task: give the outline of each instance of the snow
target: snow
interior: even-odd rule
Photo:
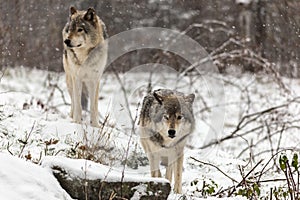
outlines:
[[[122,172],[112,168],[86,160],[78,159],[70,159],[63,157],[45,157],[42,162],[41,166],[5,153],[0,153],[0,161],[1,165],[0,172],[0,194],[1,199],[12,200],[22,199],[27,200],[38,200],[46,198],[50,200],[71,200],[72,198],[62,189],[57,181],[52,174],[51,167],[56,166],[60,166],[69,174],[74,178],[100,179],[108,181],[120,181]],[[127,173],[125,176],[124,181],[148,182],[152,181],[165,183],[169,181],[164,179],[145,177],[141,177],[140,175]],[[147,190],[147,186],[142,184],[131,189],[136,190],[131,200],[138,200]],[[181,195],[171,194],[169,198],[170,200],[180,198]],[[242,198],[223,198],[226,199],[244,199]],[[210,199],[217,199],[215,198],[207,198]]]
[[[101,179],[110,182],[118,182],[122,180],[125,182],[149,182],[154,181],[152,182],[167,183],[168,180],[161,178],[141,177],[139,174],[126,171],[122,179],[122,175],[123,171],[119,168],[115,168],[100,164],[88,160],[80,159],[73,159],[62,157],[54,156],[56,157],[45,157],[42,161],[42,167],[51,169],[51,167],[58,166],[65,170],[67,173],[71,175],[71,178],[75,178],[93,180]]]
[[[83,114],[84,121],[81,125],[73,123],[68,115],[70,108],[70,99],[67,92],[64,74],[23,68],[6,70],[0,84],[0,199],[43,199],[44,195],[52,199],[70,199],[50,173],[48,168],[57,163],[75,171],[75,176],[84,176],[84,170],[89,178],[100,178],[104,176],[112,181],[119,180],[124,167],[123,162],[128,152],[128,162],[134,164],[126,166],[125,179],[130,180],[151,180],[147,160],[139,142],[138,132],[132,132],[132,122],[127,110],[124,106],[124,95],[119,83],[114,74],[105,73],[101,81],[99,108],[102,123],[107,113],[111,114],[103,130],[88,126],[89,118],[89,112]],[[204,199],[200,191],[204,182],[214,186],[216,191],[230,187],[236,184],[214,167],[197,162],[191,157],[218,167],[229,176],[238,181],[242,180],[240,168],[247,173],[259,160],[263,159],[262,164],[254,171],[253,175],[263,168],[271,157],[269,140],[262,140],[266,135],[266,130],[259,131],[214,145],[203,149],[198,149],[214,138],[221,138],[231,133],[244,115],[260,111],[273,106],[283,104],[300,90],[300,81],[295,79],[282,79],[291,91],[290,97],[267,75],[259,76],[248,74],[234,76],[228,75],[217,76],[212,74],[212,79],[221,78],[224,82],[224,98],[222,104],[224,108],[224,127],[217,133],[210,132],[215,119],[209,109],[204,109],[205,105],[218,108],[212,96],[211,88],[204,82],[211,79],[202,80],[187,77],[177,82],[176,75],[163,71],[153,76],[152,83],[154,88],[163,87],[171,87],[187,93],[195,92],[197,97],[194,108],[197,123],[194,135],[189,140],[188,148],[185,149],[185,155],[183,177],[183,193],[189,199]],[[291,129],[287,130],[281,138],[279,134],[271,138],[274,144],[280,144],[280,149],[289,148],[296,148],[300,143],[298,132],[293,129],[293,123],[299,121],[300,111],[299,104],[295,103],[283,110],[278,110],[276,117],[281,117],[271,128],[279,131],[281,123],[290,122]],[[149,75],[140,71],[134,73],[120,74],[120,78],[125,86],[132,116],[135,120],[139,104],[147,88]],[[262,183],[262,193],[267,194],[271,187],[285,186],[284,181]],[[284,174],[270,170],[262,175],[262,179],[267,180],[284,178]],[[168,200],[178,200],[184,197],[172,193]],[[140,186],[135,195],[136,199],[144,190]],[[88,157],[102,164],[96,164],[83,159]],[[250,144],[261,140],[256,146],[249,148]],[[255,124],[251,124],[244,130],[251,130]],[[242,197],[234,197],[222,199],[242,199]],[[217,199],[208,195],[208,199]],[[43,163],[41,166],[32,163]],[[136,128],[137,120],[133,122]],[[88,151],[81,150],[88,147]],[[249,155],[254,156],[252,160]]]
[[[243,4],[247,5],[251,3],[253,1],[251,0],[236,0],[236,3],[239,4]]]
[[[168,198],[168,200],[175,200],[179,199],[178,200],[183,198],[182,195],[175,194],[171,194]],[[244,197],[230,197],[226,198],[227,197],[221,199],[224,200],[246,200],[246,198]],[[204,198],[202,199],[209,200],[220,200],[220,198],[214,197],[207,197],[209,198]],[[200,198],[190,198],[188,199],[195,200],[200,200]]]
[[[71,200],[72,198],[61,188],[59,184],[50,171],[30,162],[27,162],[22,159],[4,153],[0,153],[0,161],[1,165],[0,170],[0,199],[11,200],[38,200],[45,199],[46,196],[48,200]]]
[[[143,184],[139,185],[135,187],[131,188],[134,190],[136,190],[134,194],[131,199],[132,200],[139,200],[143,195],[147,194],[147,185]]]

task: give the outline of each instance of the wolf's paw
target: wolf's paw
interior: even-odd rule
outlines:
[[[73,119],[72,122],[74,123],[81,124],[82,122],[81,116],[80,118],[76,117],[73,116],[72,119]]]
[[[99,122],[97,121],[91,121],[91,126],[98,128],[100,128],[101,127]]]
[[[72,120],[73,123],[81,124],[81,120]]]

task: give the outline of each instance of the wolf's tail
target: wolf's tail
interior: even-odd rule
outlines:
[[[88,103],[88,91],[86,86],[84,82],[83,84],[82,91],[81,99],[81,103],[82,109],[87,111]]]

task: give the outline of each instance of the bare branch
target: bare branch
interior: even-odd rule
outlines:
[[[209,163],[202,161],[199,160],[193,157],[189,157],[195,161],[205,165],[211,166],[215,168],[225,176],[231,180],[232,181],[236,183],[238,183],[238,181],[237,181],[233,178],[228,175],[218,167],[210,163]]]

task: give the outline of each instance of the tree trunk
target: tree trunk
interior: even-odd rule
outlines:
[[[266,32],[267,25],[266,18],[267,12],[266,14],[267,10],[266,4],[267,4],[266,0],[258,0],[256,4],[256,17],[255,24],[256,30],[255,39],[258,51],[261,55],[263,57],[265,57],[265,53],[264,51],[266,50],[265,45],[266,40],[267,36],[267,30]]]

